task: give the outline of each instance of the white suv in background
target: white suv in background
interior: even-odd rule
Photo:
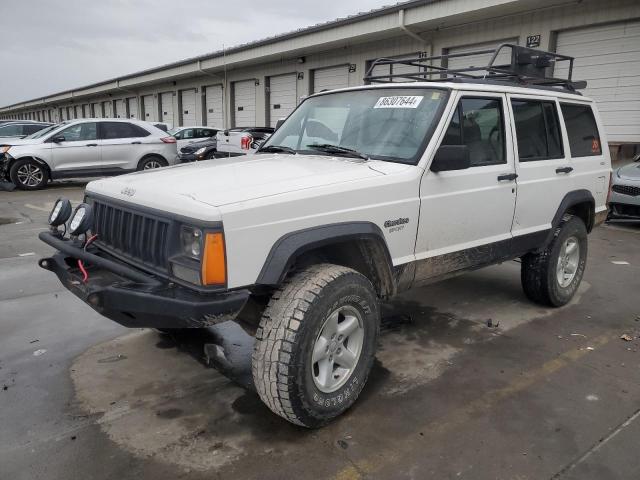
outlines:
[[[74,177],[108,176],[176,164],[177,158],[176,139],[147,122],[125,119],[85,119],[64,122],[47,128],[25,138],[3,143],[0,138],[0,176],[10,179],[19,189],[32,190],[44,187],[49,180]]]
[[[217,133],[221,129],[212,127],[200,126],[193,126],[191,127],[177,127],[168,131],[168,134],[173,136],[177,141],[177,146],[178,150],[191,143],[208,138],[215,138]]]

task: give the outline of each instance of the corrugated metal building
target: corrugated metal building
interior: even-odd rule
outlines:
[[[85,117],[124,117],[166,122],[172,125],[203,124],[220,127],[274,125],[278,119],[287,116],[305,95],[323,90],[363,84],[362,78],[371,61],[379,57],[398,57],[460,52],[471,49],[490,47],[505,42],[536,46],[577,57],[574,78],[589,81],[585,94],[597,100],[612,144],[640,144],[640,3],[636,0],[613,0],[606,2],[590,0],[567,1],[535,0],[423,0],[405,2],[232,48],[87,86],[1,108],[0,118],[28,118],[54,121]],[[464,64],[485,62],[486,58],[465,58]]]

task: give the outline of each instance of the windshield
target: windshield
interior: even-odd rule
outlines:
[[[54,125],[48,127],[38,131],[24,138],[29,139],[36,139],[40,138],[53,131],[65,125],[70,122],[62,122],[62,123]]]
[[[275,150],[277,146],[296,153],[333,155],[348,149],[368,158],[414,164],[418,161],[431,136],[441,108],[445,102],[448,93],[444,90],[429,88],[377,88],[372,89],[341,92],[321,95],[307,99],[263,145],[261,150]]]

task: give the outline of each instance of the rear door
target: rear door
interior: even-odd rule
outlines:
[[[522,245],[525,250],[528,245],[539,245],[551,227],[552,220],[565,194],[573,190],[572,167],[570,156],[564,145],[557,101],[552,97],[509,95],[509,105],[513,118],[512,130],[515,139],[517,181],[518,185],[516,208],[513,224],[514,243]]]
[[[102,166],[105,168],[119,168],[133,170],[148,148],[143,140],[151,134],[139,126],[126,122],[99,122],[100,136],[100,140],[102,155]]]
[[[422,281],[449,272],[478,265],[491,263],[510,254],[511,244],[511,230],[516,198],[515,172],[511,131],[505,128],[507,110],[505,94],[462,92],[457,92],[457,107],[450,115],[447,128],[440,145],[466,145],[470,151],[471,167],[465,170],[434,172],[429,170],[424,173],[420,188],[421,201],[419,227],[419,233],[416,244],[416,258],[419,262],[415,280]]]
[[[64,141],[60,142],[53,142],[48,140],[51,146],[52,169],[57,173],[67,173],[86,170],[93,171],[101,168],[101,149],[99,145],[97,130],[97,125],[94,121],[72,125],[54,135],[54,137],[64,136]]]

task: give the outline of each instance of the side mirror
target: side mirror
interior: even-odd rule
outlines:
[[[52,137],[51,141],[55,143],[60,143],[65,141],[65,137],[62,135],[59,135]]]
[[[276,125],[275,130],[279,129],[281,125],[285,122],[286,119],[282,118],[284,119],[281,119],[277,120],[277,121]]]
[[[226,128],[223,132],[223,133],[225,136],[229,136],[229,130],[227,129]]]
[[[441,145],[436,153],[430,168],[434,172],[461,170],[467,169],[471,166],[469,150],[466,145]]]

